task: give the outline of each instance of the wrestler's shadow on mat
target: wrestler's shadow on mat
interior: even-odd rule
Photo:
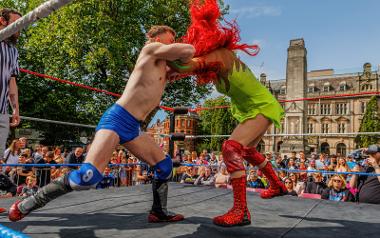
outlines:
[[[57,227],[59,236],[60,237],[96,237],[95,232],[97,230],[105,230],[109,229],[116,230],[124,230],[153,229],[162,228],[173,223],[148,223],[147,220],[148,212],[140,213],[132,213],[128,212],[122,213],[101,213],[81,214],[47,213],[37,212],[31,214],[26,218],[18,222],[2,222],[2,224],[12,229],[23,232],[28,227],[34,227],[38,226],[47,227]],[[51,234],[51,228],[49,232],[36,232],[39,234]],[[183,224],[190,223],[186,220],[181,222]],[[207,222],[212,222],[209,218]],[[49,218],[53,220],[44,220]],[[62,229],[58,228],[62,226]],[[6,215],[0,216],[3,217]]]
[[[315,237],[315,235],[319,233],[318,237],[336,237],[342,235],[346,238],[367,236],[368,237],[377,237],[370,234],[378,234],[379,223],[369,223],[365,222],[341,220],[337,219],[307,218],[297,216],[279,215],[282,217],[297,219],[312,222],[320,222],[320,226],[296,227],[292,229],[289,227],[284,227],[283,223],[280,227],[276,227],[275,223],[272,227],[255,227],[254,218],[252,225],[241,227],[239,226],[226,228],[213,225],[212,220],[204,217],[188,217],[187,219],[189,223],[200,225],[195,232],[174,237],[176,238],[191,238],[195,237],[200,238],[221,237],[219,238],[244,237],[264,238],[279,237],[287,237],[287,235],[294,234],[298,237]]]

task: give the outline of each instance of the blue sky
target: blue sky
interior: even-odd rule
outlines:
[[[226,4],[230,5],[230,13],[225,19],[236,19],[241,29],[242,42],[259,44],[261,48],[260,54],[255,57],[248,57],[241,54],[242,59],[253,69],[257,76],[264,71],[270,80],[285,79],[287,50],[290,39],[304,38],[308,54],[308,71],[313,70],[331,68],[335,69],[337,73],[359,71],[365,62],[370,62],[376,70],[380,62],[380,0],[374,0],[258,0],[225,0]]]
[[[261,51],[257,57],[250,57],[240,53],[243,61],[247,63],[257,76],[265,72],[269,80],[285,79],[286,71],[287,48],[291,39],[304,38],[308,54],[308,70],[314,70],[332,68],[338,73],[361,71],[364,62],[370,62],[376,71],[380,62],[380,0],[224,0],[230,7],[230,14],[226,16],[227,20],[236,19],[241,29],[242,42],[251,44],[256,43],[260,45]],[[159,112],[153,121],[157,118],[164,118],[166,114]],[[213,92],[212,96],[219,95]]]

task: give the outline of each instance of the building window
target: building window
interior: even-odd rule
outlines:
[[[346,131],[346,124],[344,123],[338,123],[338,133],[345,133]]]
[[[322,133],[329,133],[329,124],[325,123],[322,123],[321,127],[322,129]]]
[[[311,123],[309,123],[308,126],[308,133],[310,134],[314,133],[314,125]]]
[[[324,84],[323,88],[323,92],[329,92],[330,90],[330,85],[331,84],[328,83]]]
[[[329,104],[322,104],[319,106],[321,106],[320,110],[320,114],[323,115],[330,115],[331,113],[331,105]]]
[[[341,82],[343,83],[340,83],[339,87],[339,91],[346,91],[347,90],[347,86],[346,82]]]
[[[316,104],[308,104],[308,114],[311,115],[316,115]]]
[[[361,102],[361,112],[363,115],[366,111],[367,103],[365,102]]]
[[[182,128],[185,127],[185,120],[183,119],[181,119],[181,126]]]
[[[372,85],[370,84],[365,84],[361,86],[362,91],[367,91],[372,90]]]
[[[281,122],[281,134],[284,134],[285,132],[285,123],[283,122]]]
[[[314,93],[315,91],[315,87],[313,86],[309,86],[307,92],[310,93]]]
[[[348,110],[347,103],[339,103],[337,104],[336,105],[336,114],[339,115],[346,115],[347,113],[347,108]]]
[[[191,120],[187,120],[187,127],[190,128],[191,124]]]
[[[287,94],[286,93],[286,87],[284,86],[282,86],[280,90],[280,94],[283,95]]]

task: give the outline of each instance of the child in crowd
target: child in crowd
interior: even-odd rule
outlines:
[[[37,182],[37,179],[33,176],[28,176],[26,180],[26,185],[23,187],[21,192],[19,196],[24,197],[28,197],[33,195],[38,191],[38,187],[36,186]]]

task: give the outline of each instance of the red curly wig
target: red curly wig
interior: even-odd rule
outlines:
[[[181,39],[185,43],[192,44],[196,50],[196,57],[204,55],[218,48],[226,48],[230,50],[241,50],[250,55],[253,56],[257,55],[259,51],[258,45],[239,44],[240,40],[240,32],[236,21],[230,22],[225,21],[226,25],[224,26],[218,21],[221,16],[220,9],[216,0],[191,0],[190,7],[191,24],[188,29],[186,35]]]

